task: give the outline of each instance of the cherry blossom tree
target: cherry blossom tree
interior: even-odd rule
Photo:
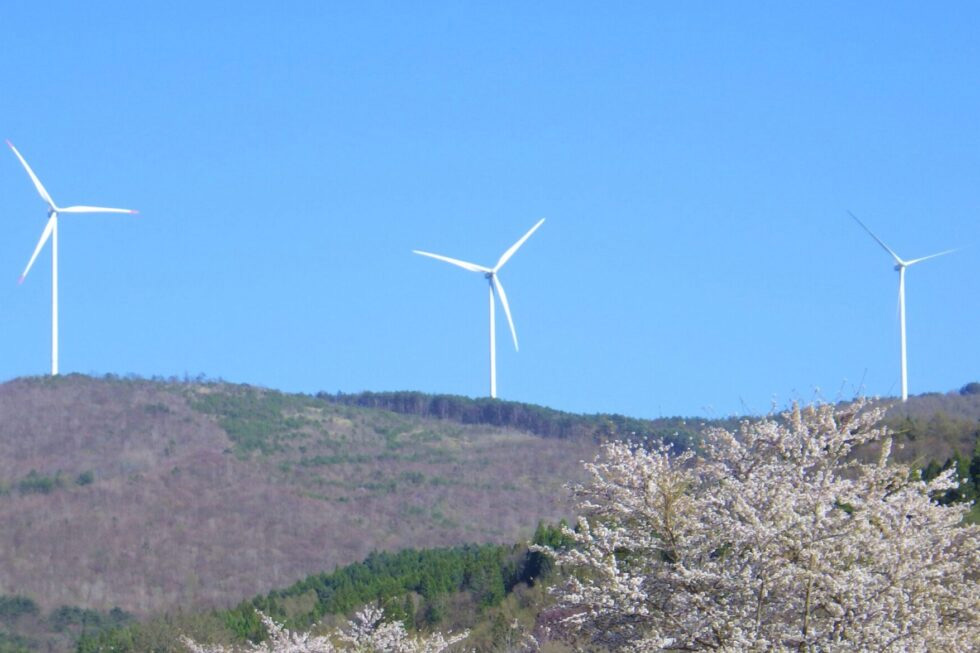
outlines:
[[[575,543],[559,550],[545,548],[568,573],[567,581],[555,590],[562,627],[582,645],[624,651],[980,651],[980,528],[960,524],[968,505],[941,506],[931,498],[954,486],[950,471],[926,483],[913,468],[889,461],[892,440],[880,425],[883,409],[860,402],[843,408],[824,405],[794,410],[780,417],[743,423],[736,434],[719,428],[708,433],[700,454],[614,442],[607,445],[595,463],[587,465],[592,483],[575,488],[583,516],[567,534]],[[882,445],[876,462],[856,458],[855,449],[873,441]]]
[[[324,637],[290,631],[260,611],[259,615],[270,637],[266,641],[244,647],[231,647],[220,645],[201,645],[185,637],[183,641],[191,653],[440,653],[467,637],[468,633],[446,636],[438,633],[428,636],[410,636],[400,622],[385,622],[382,609],[369,606],[356,613],[345,630],[338,630]]]

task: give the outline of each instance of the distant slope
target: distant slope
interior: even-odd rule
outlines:
[[[246,601],[229,610],[169,615],[138,623],[107,624],[82,636],[75,650],[79,653],[111,652],[116,653],[187,653],[180,640],[181,634],[202,641],[241,644],[266,637],[255,609],[294,629],[305,631],[322,622],[338,622],[366,604],[382,604],[387,617],[404,622],[411,630],[471,631],[466,645],[480,651],[515,650],[505,647],[510,624],[520,613],[529,629],[534,627],[536,617],[550,602],[544,584],[553,581],[552,566],[542,554],[529,552],[526,546],[472,545],[450,548],[418,550],[408,549],[395,553],[373,553],[364,561],[308,577],[295,584]],[[549,535],[536,543],[560,543],[561,537],[553,527],[537,530]],[[542,639],[542,629],[535,629]]]
[[[959,390],[943,394],[931,393],[910,397],[906,404],[894,400],[886,415],[886,423],[898,434],[894,441],[901,447],[895,450],[895,456],[900,460],[923,466],[934,460],[941,463],[956,452],[970,457],[980,439],[980,383],[969,383]]]
[[[891,413],[897,415],[925,418],[931,417],[937,413],[944,413],[949,419],[973,422],[980,422],[980,383],[974,382],[965,385],[959,390],[946,393],[927,393],[909,397],[908,402],[904,405],[897,401]]]
[[[455,395],[433,395],[410,391],[395,392],[365,392],[353,394],[339,394],[318,393],[317,398],[334,403],[352,406],[379,408],[403,414],[454,421],[464,424],[479,424],[516,429],[551,438],[643,439],[647,438],[664,440],[684,449],[695,441],[706,424],[706,420],[690,420],[679,417],[652,419],[639,419],[616,414],[581,415],[525,403],[485,398],[472,398]],[[711,425],[732,427],[738,422],[734,419],[709,421]]]
[[[582,477],[580,461],[595,455],[594,439],[552,440],[513,430],[405,416],[386,411],[333,404],[315,398],[229,384],[182,384],[70,376],[15,380],[0,387],[0,594],[28,595],[46,611],[63,603],[104,610],[116,607],[138,614],[180,607],[227,604],[367,556],[371,551],[444,546],[473,542],[512,542],[527,536],[539,519],[554,520],[569,514],[569,500],[562,484]]]
[[[585,476],[580,461],[594,458],[599,441],[609,438],[662,438],[682,446],[696,439],[704,423],[680,419],[642,420],[612,415],[575,415],[520,403],[406,393],[307,396],[227,383],[180,383],[76,376],[14,380],[0,386],[0,595],[27,596],[46,612],[65,604],[106,611],[117,607],[140,616],[168,609],[227,605],[379,552],[472,543],[512,543],[528,536],[536,523],[571,516],[571,499],[562,486]],[[904,407],[892,409],[889,419],[902,433],[900,457],[925,463],[957,449],[966,454],[977,440],[980,398],[968,393],[914,398]],[[947,412],[926,417],[934,403]]]

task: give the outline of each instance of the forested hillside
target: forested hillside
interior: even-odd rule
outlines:
[[[593,459],[600,442],[615,439],[670,442],[675,449],[696,447],[705,426],[737,427],[737,420],[642,419],[613,415],[577,415],[522,403],[408,392],[303,396],[223,382],[71,377],[15,379],[0,388],[0,651],[63,650],[79,635],[166,613],[207,615],[210,608],[229,608],[249,596],[265,596],[255,604],[300,623],[351,606],[363,596],[325,571],[367,559],[366,565],[405,563],[400,550],[466,546],[457,555],[491,555],[429,580],[410,575],[384,587],[374,598],[398,597],[393,609],[421,625],[437,623],[452,604],[489,607],[512,589],[527,583],[526,560],[510,547],[530,537],[534,524],[572,516],[571,498],[564,485],[585,478],[581,461]],[[962,490],[939,498],[943,501],[971,500],[980,482],[980,388],[970,383],[957,393],[916,397],[892,407],[885,419],[896,432],[895,458],[916,464],[928,476],[953,465],[967,483]],[[500,567],[502,581],[465,572],[490,562]],[[227,614],[221,621],[225,634],[249,627]]]
[[[548,637],[535,624],[550,601],[545,586],[553,580],[553,563],[545,555],[530,551],[525,544],[513,545],[472,545],[441,549],[405,550],[395,553],[373,553],[363,561],[327,572],[312,575],[290,586],[243,602],[232,609],[193,614],[172,615],[143,622],[92,629],[79,639],[78,653],[136,653],[149,650],[159,653],[183,652],[179,635],[190,635],[201,642],[236,643],[263,638],[265,632],[257,616],[256,609],[293,629],[306,630],[336,622],[366,604],[380,605],[388,618],[403,622],[410,630],[473,630],[466,643],[481,650],[492,650],[510,635],[514,618],[522,621],[521,629],[536,632],[540,642]],[[556,546],[566,541],[557,527],[541,525],[536,530],[531,542]]]
[[[453,421],[463,424],[481,424],[512,428],[551,438],[652,439],[670,442],[680,449],[695,444],[706,427],[737,428],[740,418],[705,419],[678,417],[647,419],[611,414],[581,415],[525,403],[448,395],[433,395],[409,391],[397,392],[365,392],[353,394],[317,393],[317,398],[339,404],[382,409],[403,414]],[[947,457],[955,451],[966,453],[971,450],[980,430],[980,383],[973,382],[956,391],[944,394],[930,393],[911,397],[905,405],[889,397],[881,400],[891,404],[886,421],[907,443],[898,457],[904,461],[922,457]]]
[[[899,436],[898,440],[903,446],[903,450],[896,452],[899,459],[907,461],[918,461],[924,464],[931,460],[944,460],[957,453],[969,458],[980,436],[980,383],[968,383],[958,391],[944,394],[932,393],[911,397],[907,403],[895,402],[887,413],[886,422]]]
[[[318,398],[346,405],[380,408],[404,414],[436,418],[467,424],[484,424],[520,429],[546,437],[647,440],[669,442],[677,449],[696,446],[704,429],[711,427],[737,429],[739,418],[703,420],[674,417],[670,418],[642,419],[613,414],[579,415],[525,403],[405,391],[401,392],[366,392],[355,394],[317,394]],[[890,405],[885,421],[895,435],[894,460],[912,464],[921,469],[925,478],[933,478],[942,470],[953,467],[964,485],[958,490],[949,492],[941,501],[973,501],[980,496],[980,382],[970,382],[957,391],[942,394],[930,393],[911,397],[906,404],[887,397],[881,400]],[[974,507],[970,520],[980,523],[980,505]],[[860,449],[864,455],[878,455],[873,447]]]
[[[677,417],[653,419],[642,419],[613,414],[580,415],[531,404],[487,398],[472,398],[455,395],[431,395],[418,392],[399,392],[366,392],[354,394],[339,394],[317,393],[318,398],[339,404],[383,409],[397,413],[455,421],[464,424],[482,424],[521,430],[545,437],[563,438],[638,439],[652,438],[669,442],[682,449],[695,441],[706,420]],[[736,419],[710,421],[713,425],[733,426]]]
[[[139,615],[170,609],[229,604],[319,571],[363,559],[372,551],[488,542],[511,543],[527,536],[540,519],[554,520],[569,514],[569,501],[562,484],[581,477],[580,461],[594,456],[593,439],[556,440],[510,429],[452,423],[329,403],[315,398],[220,383],[172,383],[70,376],[19,380],[0,385],[0,549],[0,594],[27,596],[45,613],[64,604],[105,611],[117,608]]]

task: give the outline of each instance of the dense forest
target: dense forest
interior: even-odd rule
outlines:
[[[549,602],[542,583],[552,581],[553,567],[551,560],[524,545],[471,545],[440,549],[406,550],[395,553],[374,552],[361,562],[311,576],[284,589],[267,593],[230,609],[198,614],[178,613],[144,622],[106,624],[100,628],[89,628],[78,638],[77,653],[176,653],[184,651],[178,637],[183,634],[212,643],[229,643],[261,640],[265,633],[256,613],[257,609],[292,628],[306,631],[316,624],[328,624],[370,602],[382,606],[388,618],[403,622],[410,631],[440,629],[474,629],[468,644],[491,651],[499,639],[506,637],[513,618],[523,619],[532,630],[534,618]],[[559,527],[539,524],[531,543],[561,546],[565,541]]]

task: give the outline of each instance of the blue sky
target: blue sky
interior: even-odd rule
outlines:
[[[489,265],[542,216],[548,220],[501,272],[522,345],[515,354],[502,319],[497,324],[499,396],[582,412],[708,416],[761,412],[791,400],[899,393],[897,278],[888,257],[845,213],[851,209],[903,257],[913,258],[956,246],[966,249],[910,269],[907,280],[910,392],[944,391],[980,378],[978,261],[980,240],[980,6],[972,3],[835,2],[819,3],[604,3],[30,2],[0,4],[0,136],[16,144],[58,203],[137,207],[140,216],[63,215],[60,225],[61,366],[63,372],[211,376],[300,392],[415,389],[478,396],[487,393],[487,304],[481,277],[410,253],[418,248]],[[46,249],[22,287],[15,283],[44,226],[45,208],[12,153],[0,151],[0,330],[0,378],[44,373],[49,368],[50,254]]]

